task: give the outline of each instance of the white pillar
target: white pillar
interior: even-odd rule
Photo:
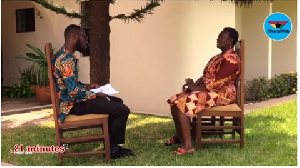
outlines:
[[[271,38],[269,38],[268,45],[268,74],[267,78],[270,79],[272,76],[272,42]],[[272,9],[273,3],[271,2],[269,6],[269,14],[273,13],[272,12]]]

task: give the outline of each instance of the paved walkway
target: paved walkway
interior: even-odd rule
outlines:
[[[251,103],[245,104],[244,109],[245,107],[245,114],[247,114],[254,110],[266,108],[274,105],[278,105],[289,101],[296,100],[297,98],[297,94],[293,94],[293,95],[286,96],[281,98],[277,98],[268,100],[255,103]],[[15,166],[13,165],[8,163],[2,162],[1,161],[1,166]],[[4,114],[7,115],[11,112],[7,112],[7,110],[5,111],[1,111],[2,116]],[[32,110],[34,110],[41,108],[39,107],[32,107],[31,111]],[[29,109],[24,110],[20,112],[23,113],[26,111],[31,110]],[[17,111],[12,111],[14,112],[10,114],[15,114],[16,112]],[[1,126],[2,124],[2,117],[1,118]],[[44,106],[48,108],[49,108],[49,104],[48,106]]]
[[[263,101],[256,103],[251,103],[245,104],[244,108],[245,114],[247,114],[254,110],[266,108],[274,105],[278,105],[289,101],[296,100],[297,98],[297,94],[293,94],[291,95],[279,98],[270,99],[270,100]]]

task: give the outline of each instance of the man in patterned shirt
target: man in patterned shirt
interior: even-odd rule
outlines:
[[[57,52],[55,57],[51,60],[55,68],[55,72],[53,74],[60,100],[60,109],[61,113],[59,117],[60,121],[63,123],[68,114],[82,115],[87,114],[109,114],[109,126],[111,149],[111,158],[119,158],[127,156],[135,156],[130,149],[123,148],[117,144],[125,144],[125,136],[126,124],[130,111],[128,107],[124,105],[122,99],[115,97],[109,96],[103,93],[94,93],[88,90],[99,87],[99,84],[83,84],[78,79],[78,71],[79,61],[74,54],[75,51],[84,52],[87,46],[87,36],[84,30],[79,26],[72,24],[66,28],[64,33],[65,43],[63,47]]]

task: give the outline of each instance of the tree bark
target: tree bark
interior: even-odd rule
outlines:
[[[110,41],[109,37],[111,32],[109,23],[111,19],[109,12],[110,0],[91,0],[90,31],[91,36],[90,39],[90,83],[96,83],[102,85],[106,84],[110,82]]]

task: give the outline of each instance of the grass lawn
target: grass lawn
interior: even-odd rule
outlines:
[[[181,166],[193,166],[197,165],[202,166],[239,166],[276,166],[297,165],[297,104],[295,100],[287,103],[262,110],[255,111],[245,116],[245,149],[240,149],[239,144],[204,144],[202,151],[196,151],[193,155],[183,156],[176,156],[169,152],[176,149],[178,146],[165,147],[163,143],[174,134],[175,130],[171,118],[151,115],[139,114],[131,114],[128,122],[125,147],[132,148],[136,156],[131,158],[112,160],[111,165],[116,166],[127,166],[131,165],[148,166],[158,166],[163,165],[168,166],[172,165]],[[46,154],[10,155],[10,149],[13,149],[15,144],[22,144],[25,146],[34,146],[38,144],[41,146],[47,146],[56,145],[55,137],[54,122],[49,122],[42,125],[34,125],[6,130],[2,130],[1,137],[1,159],[2,161],[18,165],[58,165],[58,159],[57,154]],[[64,165],[98,165],[107,166],[102,155],[95,156],[90,156],[67,158],[64,159]],[[99,143],[93,144],[83,144],[71,146],[69,150],[98,149],[103,145]],[[76,134],[81,134],[84,132],[76,132]],[[87,130],[95,132],[97,130]]]

